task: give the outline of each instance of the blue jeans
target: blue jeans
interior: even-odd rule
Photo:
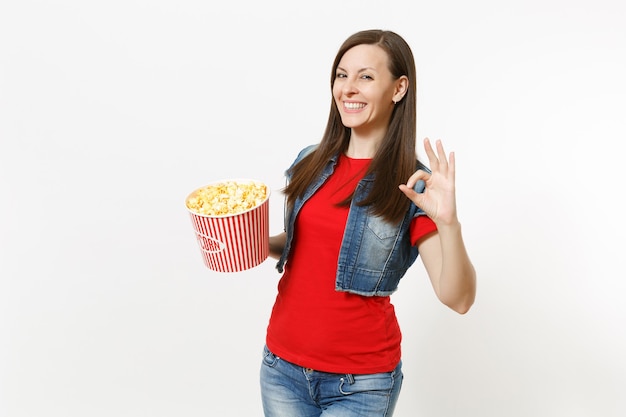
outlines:
[[[391,417],[398,399],[403,378],[400,362],[394,370],[390,372],[364,375],[360,374],[341,374],[322,372],[295,365],[276,356],[265,345],[260,375],[262,401],[265,417]]]

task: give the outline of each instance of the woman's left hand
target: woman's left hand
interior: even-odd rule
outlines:
[[[408,179],[407,183],[399,186],[400,190],[419,207],[438,225],[447,225],[452,224],[458,221],[457,217],[455,187],[455,163],[454,152],[451,152],[447,158],[441,140],[436,140],[436,154],[432,147],[429,138],[424,138],[424,146],[429,162],[431,174],[423,170],[418,170]],[[425,189],[423,193],[416,193],[413,188],[419,180],[425,181]]]

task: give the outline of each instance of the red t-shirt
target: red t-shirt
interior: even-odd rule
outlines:
[[[350,195],[365,172],[371,160],[349,158],[342,154],[333,174],[301,209],[295,224],[296,230],[289,259],[285,266],[285,272],[278,285],[278,293],[267,330],[266,342],[269,349],[279,357],[301,366],[327,372],[361,374],[388,372],[394,369],[400,359],[401,333],[390,297],[367,297],[349,293],[335,291],[336,268],[349,208],[335,205]],[[434,222],[426,216],[420,216],[411,224],[411,241],[416,242],[419,238],[437,229]]]

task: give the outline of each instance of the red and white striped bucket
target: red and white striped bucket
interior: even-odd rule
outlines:
[[[239,272],[255,267],[267,259],[269,255],[269,187],[266,187],[266,198],[262,203],[244,212],[230,215],[212,216],[195,213],[187,207],[203,258],[204,263],[209,269],[220,272]],[[190,193],[185,202],[196,193],[199,189]],[[250,180],[236,180],[240,181],[252,181]]]

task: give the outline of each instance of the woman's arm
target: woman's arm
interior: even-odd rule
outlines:
[[[432,173],[419,170],[410,177],[406,184],[398,187],[437,224],[437,232],[429,235],[418,242],[418,250],[437,296],[443,303],[459,313],[465,314],[473,304],[476,296],[476,274],[465,247],[460,223],[457,217],[455,189],[455,158],[453,152],[447,159],[441,141],[436,142],[437,155],[433,150],[429,140],[425,138],[424,145],[429,161]],[[427,184],[423,193],[416,193],[412,188],[421,179]]]
[[[435,292],[441,302],[460,314],[466,313],[474,303],[476,292],[476,273],[467,253],[462,236],[460,222],[453,225],[438,226],[438,231],[418,242],[418,250]]]
[[[273,236],[269,236],[269,247],[270,251],[269,256],[275,259],[279,259],[282,254],[286,241],[286,232]]]

